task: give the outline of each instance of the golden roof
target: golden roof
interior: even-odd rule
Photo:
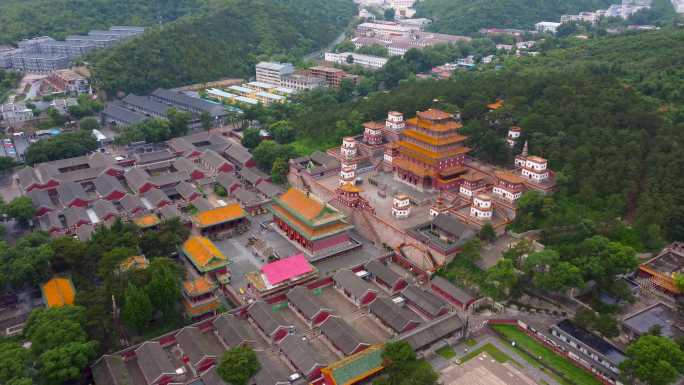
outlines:
[[[145,228],[154,226],[160,223],[160,218],[156,215],[158,214],[151,213],[153,214],[150,214],[139,217],[134,218],[133,221],[138,227]]]
[[[399,168],[410,172],[415,175],[422,177],[427,176],[432,176],[436,173],[433,169],[399,158],[395,158],[393,161],[393,165]]]
[[[214,283],[209,280],[206,276],[201,276],[193,280],[187,280],[183,282],[183,287],[185,292],[192,296],[197,296],[213,291],[215,287]]]
[[[468,137],[456,133],[445,136],[434,136],[428,135],[422,132],[412,129],[406,129],[401,133],[404,135],[415,139],[419,141],[438,146],[441,145],[446,145],[465,141]]]
[[[309,238],[315,238],[344,229],[348,228],[351,226],[343,221],[336,221],[325,225],[319,226],[314,229],[302,221],[301,221],[292,215],[286,210],[277,205],[273,205],[272,209],[277,215],[291,223],[292,225],[296,226],[298,231]]]
[[[184,242],[183,246],[183,250],[188,257],[191,258],[196,265],[201,268],[206,268],[212,265],[222,265],[227,263],[228,259],[216,246],[211,240],[202,236],[193,236]]]
[[[500,99],[497,99],[495,102],[487,105],[487,108],[491,110],[497,110],[503,107],[504,105],[504,101]]]
[[[41,289],[47,305],[49,307],[58,307],[66,305],[74,305],[75,292],[74,288],[70,280],[66,278],[53,278],[44,284]]]
[[[399,152],[412,158],[418,158],[428,164],[434,164],[438,161],[445,158],[454,157],[459,155],[468,153],[470,151],[469,147],[462,146],[446,151],[439,152],[431,151],[413,143],[405,141],[399,141]]]
[[[433,131],[442,132],[448,131],[457,130],[463,127],[461,123],[455,120],[451,120],[439,123],[435,123],[429,120],[425,120],[414,117],[407,120],[406,123],[407,127],[412,127],[410,126],[418,127]]]
[[[119,264],[119,268],[121,271],[125,271],[129,270],[133,268],[140,269],[144,269],[149,267],[149,261],[143,256],[131,256],[123,261]]]
[[[437,109],[429,109],[425,111],[420,111],[416,113],[419,118],[431,120],[442,120],[452,118],[453,114]]]
[[[308,194],[296,188],[292,187],[279,198],[284,203],[291,209],[298,212],[298,214],[307,219],[312,220],[320,216],[322,212],[325,208],[325,204],[313,198]]]
[[[344,191],[352,193],[359,193],[363,190],[362,189],[351,183],[345,183],[339,187]]]
[[[243,218],[247,215],[239,203],[232,203],[225,206],[205,211],[198,214],[193,217],[193,221],[200,227],[207,227],[231,221]]]
[[[520,177],[516,175],[506,171],[496,171],[495,174],[498,179],[509,183],[516,184],[520,184],[524,183],[524,180]]]
[[[218,309],[219,305],[218,299],[210,302],[204,303],[199,306],[192,306],[195,305],[185,299],[183,301],[184,307],[187,313],[192,316],[198,316],[209,312]]]
[[[475,182],[483,180],[485,177],[485,175],[479,172],[475,171],[473,172],[469,172],[463,175],[462,178],[465,181],[471,182]]]

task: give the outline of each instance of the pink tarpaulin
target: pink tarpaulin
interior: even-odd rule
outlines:
[[[274,286],[280,283],[300,276],[312,272],[313,268],[306,258],[303,254],[299,254],[263,265],[261,269],[262,273],[267,279],[270,285]]]

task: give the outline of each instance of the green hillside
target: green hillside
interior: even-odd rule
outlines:
[[[279,55],[295,58],[305,54],[334,40],[349,22],[354,12],[355,7],[351,0],[237,0],[201,16],[189,16],[150,31],[143,36],[104,52],[95,53],[88,60],[92,63],[95,82],[107,91],[124,91],[143,93],[158,87],[169,87],[217,79],[223,77],[246,77],[252,74],[254,64],[259,60]]]
[[[433,18],[434,22],[431,28],[437,32],[460,34],[468,34],[476,32],[481,28],[516,28],[531,29],[538,21],[558,21],[562,14],[575,13],[603,8],[619,1],[613,0],[422,0],[417,5],[418,16]]]
[[[0,5],[0,44],[15,42],[24,38],[47,35],[57,38],[62,38],[70,34],[87,32],[92,29],[106,29],[113,25],[128,25],[147,26],[162,22],[168,22],[184,15],[200,11],[206,7],[208,0],[1,0]]]

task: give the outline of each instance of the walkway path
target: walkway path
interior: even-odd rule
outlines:
[[[507,344],[494,336],[486,334],[482,337],[477,339],[476,345],[472,346],[462,343],[452,347],[457,356],[448,361],[450,361],[460,359],[469,353],[482,347],[487,344],[491,344],[511,358],[519,369],[531,378],[538,383],[546,383],[552,385],[561,385],[558,381],[548,375],[524,359],[520,357],[519,353],[510,348]],[[447,360],[438,355],[438,359],[430,358],[430,363],[439,371],[445,368]]]

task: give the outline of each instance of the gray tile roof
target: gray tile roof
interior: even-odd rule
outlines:
[[[126,368],[123,358],[119,355],[104,355],[92,365],[91,369],[95,385],[132,385],[132,381]]]
[[[447,233],[454,236],[460,236],[466,232],[469,228],[460,221],[455,217],[451,215],[444,214],[440,214],[433,219],[432,223],[434,226]]]
[[[311,291],[303,286],[297,286],[288,292],[286,296],[289,302],[299,310],[306,318],[311,319],[317,315],[320,311],[327,310],[330,314],[333,311],[324,305],[318,296],[314,295]]]
[[[44,190],[39,190],[35,189],[31,191],[26,195],[32,200],[33,207],[37,209],[42,208],[54,210],[56,208],[50,196],[48,191]]]
[[[175,369],[167,354],[158,342],[146,341],[135,350],[138,365],[142,373],[145,380],[148,384],[155,382],[160,376],[165,375],[175,376]]]
[[[440,276],[434,276],[431,281],[431,285],[433,285],[465,305],[469,302],[475,299],[475,297],[466,291],[454,285],[446,279]]]
[[[321,357],[308,342],[308,337],[301,335],[289,335],[281,342],[280,346],[281,350],[288,359],[298,370],[306,375],[308,375],[317,368],[326,366],[329,363]]]
[[[261,368],[258,373],[254,376],[253,381],[254,385],[289,385],[290,383],[288,379],[290,371],[281,360],[270,356],[266,353],[261,351],[256,351],[257,357],[261,365]]]
[[[130,94],[122,100],[123,104],[127,106],[136,110],[141,111],[146,114],[158,115],[166,117],[167,111],[171,108],[166,104],[160,103],[148,97]]]
[[[214,209],[215,207],[205,198],[203,197],[199,197],[195,199],[190,203],[200,212],[202,212]]]
[[[245,321],[239,319],[233,315],[225,313],[213,320],[213,324],[219,336],[229,348],[233,348],[242,344],[250,342],[252,338],[249,333]]]
[[[242,168],[238,173],[239,177],[243,180],[255,186],[260,182],[269,179],[268,175],[260,171],[250,168]]]
[[[180,210],[174,205],[173,204],[169,204],[157,210],[162,220],[170,220],[175,218],[179,218],[183,221],[184,217]]]
[[[213,366],[206,371],[200,376],[201,384],[192,382],[187,385],[230,385],[224,381],[219,375],[217,371],[217,366]]]
[[[131,125],[139,123],[149,119],[148,117],[142,114],[128,109],[123,107],[120,103],[109,103],[101,113],[105,120],[110,121],[110,120],[127,125]]]
[[[95,230],[94,226],[90,224],[80,226],[76,231],[76,234],[78,238],[81,242],[86,242],[90,240]]]
[[[362,340],[349,324],[339,317],[333,316],[335,317],[329,317],[321,326],[321,331],[331,342],[335,346],[345,355],[349,355],[362,345],[370,345],[367,341]]]
[[[102,174],[95,179],[94,184],[97,192],[102,196],[106,196],[116,191],[126,193],[126,190],[119,180],[115,177],[108,174]]]
[[[147,183],[150,183],[149,176],[147,172],[140,168],[136,168],[134,167],[127,171],[124,175],[125,179],[129,186],[137,192],[139,189]]]
[[[102,199],[98,199],[93,202],[91,206],[92,210],[93,210],[100,220],[105,220],[107,216],[111,215],[118,216],[119,212],[118,211],[112,202]]]
[[[133,158],[138,165],[143,165],[153,163],[161,162],[174,159],[176,156],[167,149],[162,150],[150,152],[140,153],[133,154]]]
[[[61,231],[66,227],[62,223],[60,219],[59,213],[55,211],[50,211],[45,215],[39,218],[38,222],[40,226],[43,231]]]
[[[415,285],[408,285],[402,292],[402,296],[429,315],[433,317],[437,316],[442,310],[450,308],[447,302],[436,294],[430,291],[424,290]]]
[[[79,207],[72,207],[64,210],[64,216],[66,221],[67,227],[71,227],[76,225],[80,222],[84,221],[88,223],[91,223],[90,219],[85,208]]]
[[[73,182],[62,182],[57,188],[57,192],[61,203],[66,206],[74,201],[74,200],[79,199],[88,202],[90,199],[88,195],[85,191],[81,184]]]
[[[239,181],[234,173],[221,173],[216,176],[215,180],[216,182],[227,190],[228,190],[233,186],[237,184],[237,185],[241,185],[240,181]]]
[[[455,333],[456,333],[464,327],[463,323],[456,313],[449,313],[422,325],[410,331],[399,336],[400,340],[408,342],[414,350],[418,350],[438,341]]]
[[[252,154],[244,147],[240,144],[236,142],[232,142],[232,144],[229,148],[224,151],[228,158],[243,166],[247,164],[252,158]]]
[[[218,343],[218,340],[212,341],[208,338],[215,338],[212,333],[209,335],[200,331],[197,327],[189,326],[180,330],[175,336],[179,346],[182,350],[185,356],[187,356],[193,365],[197,365],[201,360],[207,357],[219,357],[223,350]]]
[[[121,199],[120,203],[123,208],[129,215],[133,213],[136,209],[141,209],[146,210],[145,206],[139,197],[131,194],[127,194],[124,198]]]
[[[265,181],[256,186],[256,190],[265,195],[268,199],[272,199],[284,193],[284,190],[270,182]]]
[[[193,185],[192,184],[185,181],[180,181],[175,187],[176,192],[184,198],[182,199],[189,199],[194,194],[199,194],[201,195],[198,189]]]
[[[179,182],[190,179],[187,173],[183,171],[177,171],[175,172],[167,172],[151,176],[149,180],[153,185],[161,187],[166,187],[175,185]]]
[[[199,169],[196,164],[192,161],[188,159],[183,157],[179,157],[174,160],[172,164],[173,166],[176,170],[184,172],[188,174],[188,175],[195,171]]]
[[[33,167],[25,167],[19,170],[17,174],[19,182],[20,187],[25,191],[31,184],[36,183],[41,183]]]
[[[268,335],[272,334],[281,327],[289,328],[293,327],[284,320],[280,314],[273,312],[270,305],[262,301],[258,301],[253,303],[248,307],[247,311],[249,315],[258,326]]]
[[[199,159],[204,163],[208,164],[211,167],[217,169],[227,163],[230,164],[230,162],[215,151],[210,149],[206,149],[202,154]]]
[[[404,280],[399,274],[392,270],[386,265],[379,261],[373,260],[366,265],[365,269],[371,274],[388,285],[393,286],[397,283]]]
[[[234,190],[231,194],[240,204],[246,207],[253,206],[257,205],[264,202],[264,199],[261,199],[255,192],[247,190],[242,187],[238,187],[238,188]]]
[[[175,106],[179,109],[185,110],[189,109],[209,112],[213,116],[222,116],[227,115],[225,108],[221,105],[198,98],[194,98],[177,91],[176,91],[161,88],[154,91],[151,95]]]
[[[182,137],[177,137],[179,138],[174,138],[166,142],[172,150],[183,155],[185,155],[198,149],[190,142],[186,138]]]
[[[333,280],[340,286],[351,293],[355,298],[360,299],[368,292],[373,292],[377,293],[379,291],[375,287],[363,279],[358,277],[352,270],[342,269],[337,272],[333,277]]]
[[[410,322],[420,322],[420,318],[412,312],[396,304],[389,299],[388,298],[378,297],[369,305],[369,312],[377,317],[396,332],[401,332]]]
[[[149,202],[156,207],[159,207],[161,203],[166,202],[171,202],[170,198],[160,189],[152,188],[146,192],[143,196]]]

